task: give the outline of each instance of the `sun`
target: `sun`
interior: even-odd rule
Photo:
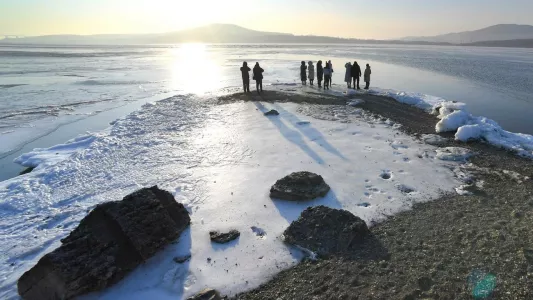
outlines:
[[[173,57],[171,69],[172,71],[172,88],[188,92],[201,94],[220,87],[221,77],[221,66],[214,60],[213,55],[209,50],[208,45],[199,43],[190,43],[188,44],[182,44],[173,49]]]

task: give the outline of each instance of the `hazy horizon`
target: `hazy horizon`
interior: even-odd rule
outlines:
[[[83,35],[104,34],[137,34],[171,32],[198,27],[215,23],[233,24],[254,30],[296,34],[368,39],[391,39],[409,36],[427,36],[479,29],[497,24],[533,24],[533,1],[521,0],[511,0],[504,3],[497,0],[453,0],[428,3],[422,0],[405,0],[400,3],[393,0],[384,0],[377,3],[354,0],[333,0],[326,3],[316,0],[293,0],[289,1],[277,0],[229,0],[225,1],[201,0],[185,3],[169,0],[116,0],[112,1],[96,0],[91,1],[83,0],[78,1],[60,0],[51,1],[39,0],[24,0],[15,2],[0,0],[0,35],[35,36],[69,34]],[[479,13],[479,7],[483,7],[483,13]]]

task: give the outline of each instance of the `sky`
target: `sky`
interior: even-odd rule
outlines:
[[[216,23],[234,24],[256,30],[290,33],[301,35],[320,35],[340,37],[385,39],[409,36],[423,36],[478,29],[492,25],[506,23],[533,25],[533,0],[316,0],[115,0],[0,0],[0,35],[13,35],[28,36],[60,34],[154,33],[174,31]]]

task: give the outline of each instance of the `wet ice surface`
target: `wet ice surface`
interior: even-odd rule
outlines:
[[[2,258],[0,269],[0,298],[10,298],[16,295],[16,280],[45,254],[60,245],[59,240],[70,232],[82,217],[98,203],[119,199],[138,188],[156,185],[173,193],[177,201],[184,203],[191,214],[192,224],[176,244],[170,245],[113,287],[87,298],[120,299],[145,299],[149,297],[176,299],[190,295],[208,286],[230,295],[258,286],[280,271],[297,263],[303,255],[300,250],[288,247],[281,240],[282,231],[308,206],[322,204],[348,210],[369,222],[384,220],[386,216],[408,208],[415,202],[429,200],[460,185],[450,167],[454,163],[435,159],[435,147],[420,142],[393,129],[394,125],[380,120],[371,122],[356,108],[347,105],[342,116],[331,118],[331,112],[304,114],[306,107],[291,103],[239,102],[216,106],[211,96],[183,95],[146,105],[141,109],[117,121],[107,130],[74,141],[70,144],[75,149],[66,160],[47,160],[47,155],[54,156],[59,147],[65,155],[69,144],[41,151],[33,158],[42,162],[34,172],[0,183],[0,251]],[[274,201],[268,197],[270,187],[277,179],[301,169],[321,174],[333,190],[324,198],[305,203]],[[224,245],[211,244],[208,232],[212,230],[227,231],[235,228],[241,232],[240,239]],[[191,260],[179,265],[172,258],[191,254]],[[263,112],[272,109],[281,112],[279,116],[264,116]],[[421,152],[434,154],[420,157]]]

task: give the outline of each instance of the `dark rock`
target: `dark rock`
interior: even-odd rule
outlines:
[[[109,202],[96,206],[62,242],[60,247],[42,257],[34,267],[22,275],[18,282],[18,293],[24,299],[67,299],[106,288],[119,281],[140,264],[151,257],[160,249],[178,238],[191,222],[187,211],[182,204],[177,203],[171,193],[155,187],[141,189],[127,196],[121,201]]]
[[[264,113],[265,116],[275,115],[279,115],[279,112],[275,110],[271,110],[269,111]]]
[[[27,174],[31,172],[36,168],[34,167],[27,167],[27,168],[23,170],[18,174],[21,175]]]
[[[422,277],[418,279],[418,284],[419,288],[423,291],[428,291],[430,290],[432,285],[433,285],[432,280],[428,277]]]
[[[523,254],[525,259],[529,265],[533,265],[533,249],[523,249]]]
[[[215,290],[211,289],[208,288],[203,290],[194,296],[188,298],[187,300],[222,300],[222,298],[219,293]]]
[[[221,233],[217,231],[213,231],[209,232],[211,241],[218,243],[227,243],[238,238],[240,236],[240,232],[236,230],[232,230],[226,233]]]
[[[301,172],[295,172],[277,181],[270,189],[270,197],[275,198],[294,201],[307,200],[311,200],[320,197],[324,197],[329,192],[330,188],[325,182],[321,176],[310,172],[303,171]]]
[[[303,211],[299,218],[290,225],[284,232],[285,241],[290,244],[296,245],[312,251],[320,255],[325,255],[337,253],[345,253],[350,251],[370,233],[366,223],[360,218],[345,210],[334,209],[324,206],[318,206],[316,207],[310,207]]]
[[[173,261],[180,264],[185,262],[188,261],[191,257],[191,255],[189,254],[187,255],[176,257],[173,258]]]

